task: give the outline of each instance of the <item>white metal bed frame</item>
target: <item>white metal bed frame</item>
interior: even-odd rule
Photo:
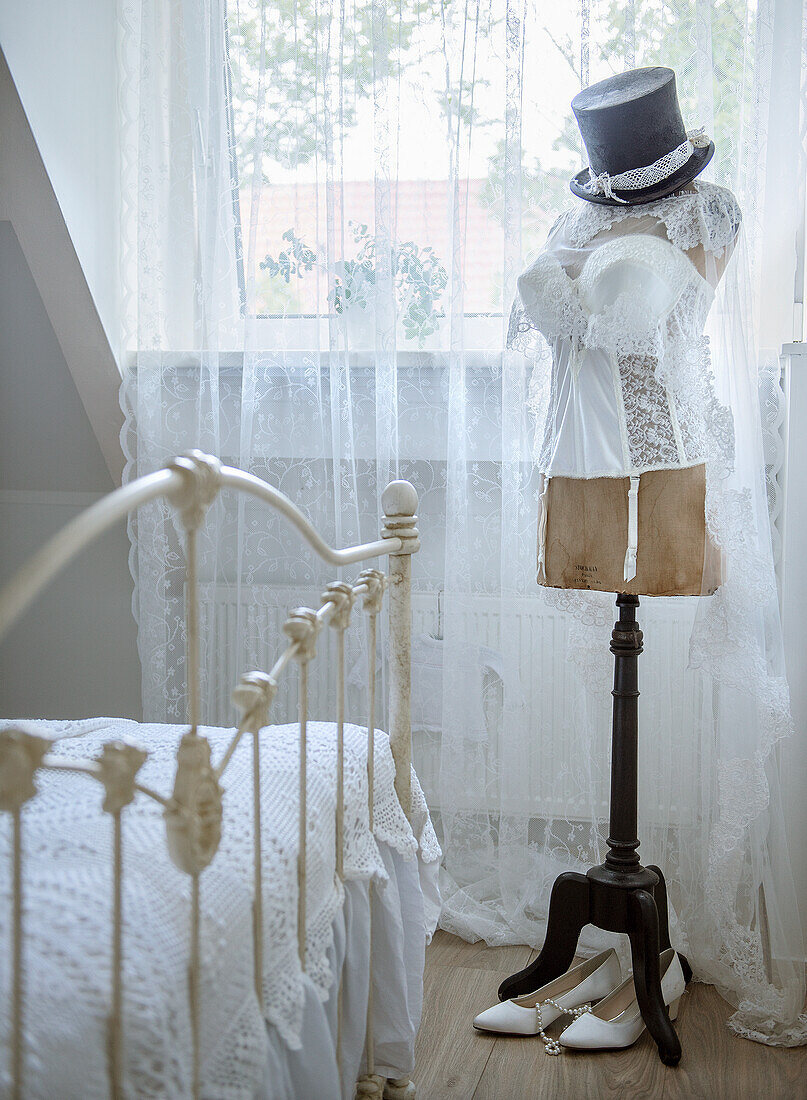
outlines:
[[[395,765],[395,790],[407,817],[411,812],[410,757],[411,555],[419,549],[416,489],[407,481],[393,481],[383,492],[384,524],[379,541],[340,549],[329,547],[298,508],[288,498],[263,480],[192,450],[160,470],[116,490],[85,511],[58,533],[22,568],[0,594],[0,640],[43,589],[86,546],[130,512],[151,501],[166,498],[178,512],[185,536],[188,731],[180,741],[173,792],[168,796],[138,783],[136,776],[148,754],[124,741],[107,742],[97,759],[66,760],[50,752],[53,740],[21,727],[0,730],[0,810],[12,815],[11,1072],[13,1100],[24,1097],[24,929],[23,806],[36,795],[36,770],[81,772],[99,781],[104,789],[103,810],[112,816],[111,985],[107,1032],[107,1062],[110,1096],[122,1097],[124,1044],[123,1021],[123,811],[140,793],[163,806],[169,856],[191,881],[190,941],[188,967],[189,1010],[193,1051],[192,1095],[197,1100],[201,1089],[199,1039],[200,904],[201,874],[215,857],[221,836],[222,798],[220,779],[244,734],[252,738],[253,820],[253,957],[256,995],[262,1007],[263,929],[260,774],[261,738],[282,673],[294,661],[299,665],[299,820],[297,933],[301,965],[305,970],[306,922],[306,751],[309,665],[315,657],[317,635],[326,624],[336,632],[337,687],[336,870],[344,878],[344,639],[354,603],[360,599],[367,618],[368,653],[374,653],[384,590],[389,584],[390,685],[390,742]],[[219,764],[212,764],[210,742],[198,733],[200,718],[197,533],[221,488],[250,494],[280,512],[324,562],[339,567],[389,557],[389,577],[373,568],[363,570],[354,585],[336,581],[326,586],[319,609],[301,607],[291,612],[283,628],[289,640],[270,672],[254,671],[242,676],[232,695],[241,719]],[[371,977],[367,1019],[366,1072],[357,1085],[357,1096],[412,1100],[416,1090],[408,1077],[387,1081],[375,1073]],[[373,828],[375,660],[368,660],[368,823]]]

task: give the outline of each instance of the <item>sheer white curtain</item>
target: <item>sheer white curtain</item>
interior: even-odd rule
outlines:
[[[126,379],[123,388],[129,477],[149,471],[195,445],[272,481],[299,502],[332,542],[375,536],[380,526],[380,491],[393,476],[411,479],[419,489],[423,548],[415,560],[415,759],[445,841],[445,927],[490,942],[542,942],[550,884],[558,872],[602,860],[607,825],[611,605],[605,599],[597,629],[578,629],[534,587],[537,488],[528,407],[529,362],[503,348],[515,279],[571,196],[566,184],[583,160],[568,102],[580,87],[624,68],[659,63],[674,66],[687,125],[705,127],[718,146],[709,176],[734,188],[743,206],[754,277],[775,301],[760,302],[767,353],[795,335],[790,327],[803,185],[804,66],[802,12],[797,0],[657,0],[550,5],[502,0],[124,0],[121,9]],[[767,1042],[802,1042],[798,922],[780,826],[771,744],[764,745],[767,791],[754,822],[772,822],[747,875],[737,875],[735,911],[748,946],[727,958],[702,888],[719,811],[712,683],[686,668],[694,601],[644,601],[641,616],[647,643],[642,662],[641,855],[666,869],[675,915],[674,942],[690,951],[696,972],[735,1000],[765,1005],[741,1025]],[[277,614],[330,579],[287,533],[247,503],[221,501],[207,524],[203,553],[206,695],[209,720],[230,722],[228,693],[239,672],[268,664]],[[169,514],[157,507],[139,516],[131,532],[145,712],[151,720],[177,720],[184,714],[180,547]],[[749,834],[736,838],[737,861],[748,860]]]

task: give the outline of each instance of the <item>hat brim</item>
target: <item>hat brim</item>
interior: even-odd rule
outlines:
[[[588,167],[576,175],[570,182],[570,189],[578,197],[591,203],[614,206],[645,204],[668,196],[689,182],[702,172],[713,157],[715,149],[714,143],[710,141],[708,147],[696,147],[687,162],[672,175],[650,187],[639,190],[625,190],[614,188],[614,194],[625,201],[621,202],[601,194],[594,194],[587,190],[585,185],[589,182],[590,176]]]

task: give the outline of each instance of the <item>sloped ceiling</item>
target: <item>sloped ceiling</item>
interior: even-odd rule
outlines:
[[[0,220],[10,221],[34,280],[109,471],[115,484],[119,484],[124,463],[119,438],[123,419],[118,400],[120,372],[64,218],[3,52],[0,51],[0,166]]]

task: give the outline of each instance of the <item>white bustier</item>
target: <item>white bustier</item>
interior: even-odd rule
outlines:
[[[638,234],[608,239],[589,255],[577,283],[577,289],[584,311],[590,318],[602,314],[616,305],[622,295],[641,302],[650,324],[659,325],[676,305],[687,285],[702,278],[682,252],[669,242],[650,235]]]

